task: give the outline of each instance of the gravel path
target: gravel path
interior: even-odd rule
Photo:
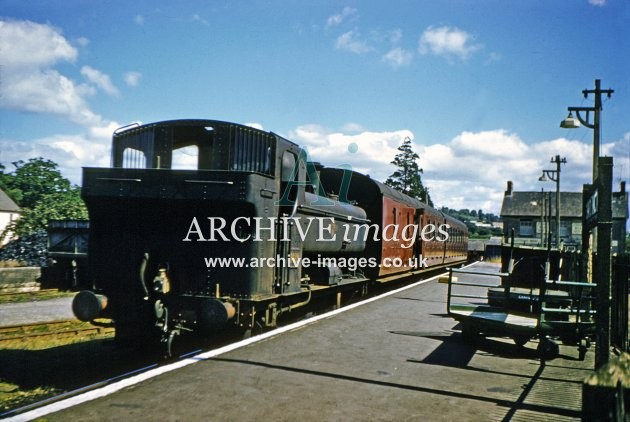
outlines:
[[[0,326],[15,325],[59,320],[75,318],[72,312],[71,305],[73,297],[65,297],[40,301],[36,301],[17,303],[0,304]]]

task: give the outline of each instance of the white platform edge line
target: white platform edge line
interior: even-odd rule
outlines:
[[[301,321],[296,322],[253,337],[196,355],[174,363],[156,368],[85,393],[26,412],[4,420],[11,421],[28,421],[109,395],[125,388],[163,374],[201,361],[206,360],[255,343],[281,334],[351,310],[426,283],[445,275],[443,273],[427,279],[419,281],[411,284],[353,304]]]

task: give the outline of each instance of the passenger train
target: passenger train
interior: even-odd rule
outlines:
[[[93,288],[79,292],[72,303],[76,317],[87,322],[103,316],[114,320],[117,340],[129,343],[159,338],[170,345],[174,337],[185,331],[212,337],[227,327],[247,331],[257,327],[274,327],[280,316],[327,294],[339,301],[344,294],[365,294],[371,286],[442,266],[466,261],[468,231],[463,223],[364,174],[348,169],[326,167],[310,161],[302,148],[279,135],[238,124],[213,120],[177,120],[122,127],[113,134],[111,168],[83,168],[82,196],[88,209],[90,222],[88,252],[89,272]]]

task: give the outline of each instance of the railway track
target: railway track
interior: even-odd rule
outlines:
[[[8,291],[0,291],[0,297],[10,296],[23,295],[31,297],[43,296],[55,293],[59,293],[59,289],[40,289],[38,290],[16,291],[6,292]]]
[[[56,339],[114,333],[114,327],[98,326],[78,321],[74,319],[69,320],[64,320],[26,324],[13,325],[0,327],[0,345],[3,343],[19,341],[28,341],[34,339],[56,338]]]

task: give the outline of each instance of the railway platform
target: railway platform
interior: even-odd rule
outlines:
[[[176,363],[167,371],[156,368],[154,374],[140,376],[133,382],[96,393],[92,392],[49,408],[48,413],[18,415],[16,419],[43,416],[50,421],[83,420],[151,420],[273,421],[458,420],[462,421],[491,420],[578,420],[581,416],[582,381],[593,368],[592,352],[588,353],[584,361],[579,361],[577,347],[561,345],[559,358],[542,363],[536,351],[537,340],[518,347],[510,339],[482,338],[473,346],[463,341],[459,325],[446,314],[446,285],[433,278],[356,307],[342,308],[332,316],[256,341],[256,337],[220,353],[204,353]],[[499,271],[499,265],[478,262],[474,267],[484,271]]]

